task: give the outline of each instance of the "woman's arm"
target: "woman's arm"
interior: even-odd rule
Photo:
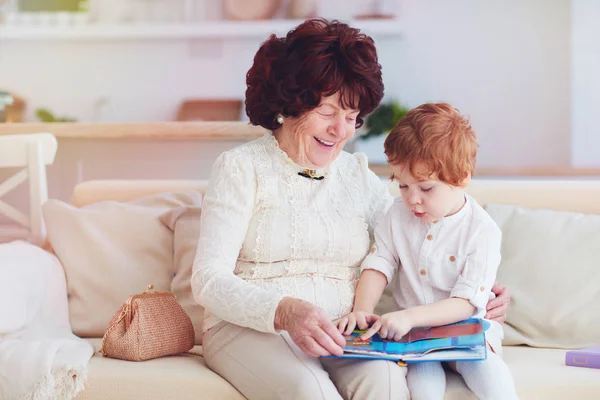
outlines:
[[[251,159],[241,154],[226,151],[215,162],[208,189],[203,200],[200,227],[200,235],[193,267],[192,288],[194,299],[211,313],[231,323],[265,332],[277,332],[274,323],[276,309],[283,296],[277,292],[265,290],[238,278],[233,273],[254,209],[256,182]]]

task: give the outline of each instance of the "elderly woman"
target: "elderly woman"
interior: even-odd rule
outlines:
[[[249,399],[409,399],[405,378],[406,370],[393,362],[324,358],[317,356],[340,355],[345,341],[332,321],[351,311],[360,264],[370,248],[371,232],[393,201],[385,184],[369,169],[365,155],[345,153],[342,149],[366,116],[377,107],[383,96],[382,76],[373,39],[342,23],[316,19],[306,21],[282,38],[272,36],[262,44],[247,75],[246,110],[251,122],[273,131],[261,138],[221,154],[215,163],[203,205],[200,236],[193,269],[192,286],[196,301],[206,308],[203,348],[207,366],[227,380]],[[510,297],[505,290],[495,290],[501,294],[495,304],[505,304]],[[504,317],[505,305],[494,309],[500,319]]]

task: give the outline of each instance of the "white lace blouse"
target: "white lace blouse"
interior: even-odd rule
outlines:
[[[192,288],[195,300],[206,308],[204,328],[205,332],[221,320],[265,332],[274,332],[274,318],[277,305],[285,295],[306,300],[324,309],[330,319],[335,319],[351,311],[361,263],[370,248],[373,229],[393,202],[385,184],[370,170],[365,155],[342,152],[332,164],[319,172],[326,177],[322,180],[314,180],[297,175],[302,169],[283,152],[271,133],[261,138],[223,153],[215,162],[206,194],[203,200],[199,241],[193,267]]]

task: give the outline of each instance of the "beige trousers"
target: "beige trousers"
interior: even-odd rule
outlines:
[[[372,361],[351,359],[315,358],[304,354],[293,342],[286,331],[279,335],[264,333],[225,322],[220,322],[203,335],[203,354],[209,368],[227,380],[250,400],[275,399],[295,400],[342,399],[363,400],[410,399],[405,376],[408,370],[391,361],[377,360]]]

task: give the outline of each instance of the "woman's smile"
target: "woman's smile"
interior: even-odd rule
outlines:
[[[316,137],[314,137],[314,138],[318,144],[328,150],[334,147],[335,146],[335,142],[326,141],[318,138]]]

